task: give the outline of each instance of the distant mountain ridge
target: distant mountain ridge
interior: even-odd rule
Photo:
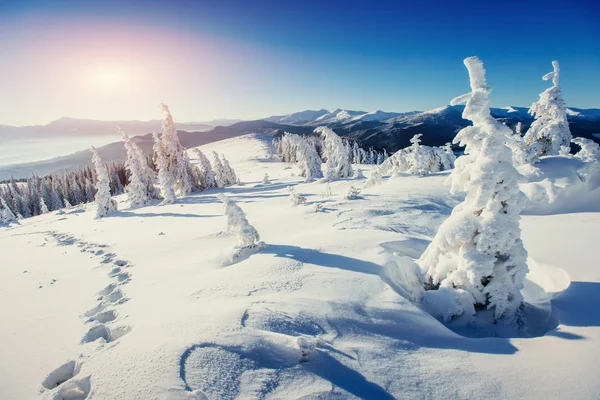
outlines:
[[[330,110],[307,110],[286,115],[273,116],[253,121],[243,121],[202,131],[199,124],[176,124],[182,145],[187,148],[196,146],[249,133],[264,133],[276,136],[286,131],[297,134],[311,134],[316,126],[326,125],[332,128],[337,134],[360,142],[363,147],[373,147],[377,149],[386,149],[390,154],[411,144],[409,140],[414,134],[422,133],[423,144],[439,146],[451,141],[459,130],[471,124],[461,116],[464,106],[445,106],[426,111],[415,111],[400,113],[379,111],[371,112],[338,109]],[[11,175],[17,178],[29,176],[33,173],[43,175],[90,164],[90,153],[86,150],[61,157],[31,163],[0,167],[0,180],[10,178]],[[109,122],[82,120],[87,122],[87,127],[94,126],[96,130],[109,129],[113,132],[117,123],[131,136],[137,135],[134,139],[144,151],[150,152],[152,148],[151,131],[161,131],[160,121],[141,122],[137,121]],[[593,139],[600,144],[600,109],[583,109],[568,107],[568,118],[572,135]],[[528,108],[512,106],[491,109],[492,116],[513,129],[518,122],[522,123],[525,132],[534,118],[528,114]],[[100,155],[105,161],[122,160],[126,157],[122,142],[116,142],[99,148]],[[72,127],[75,119],[64,118],[48,125]],[[5,127],[0,126],[0,138]],[[70,132],[82,132],[81,128]]]

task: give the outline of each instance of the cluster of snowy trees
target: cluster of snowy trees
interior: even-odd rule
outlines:
[[[7,214],[6,218],[0,218],[1,222],[30,217],[94,201],[96,190],[97,176],[93,168],[85,167],[74,171],[40,177],[34,176],[20,182],[13,180],[5,184],[0,185],[0,215]],[[108,177],[109,187],[111,195],[118,195],[124,193],[124,187],[128,184],[125,163],[112,162],[105,165]],[[149,163],[146,157],[143,162]]]
[[[327,127],[319,127],[314,130],[319,135],[311,135],[303,136],[285,132],[281,138],[275,138],[273,142],[276,152],[282,161],[297,164],[300,169],[300,174],[308,181],[325,177],[328,180],[351,177],[353,173],[352,164],[381,164],[388,158],[387,152],[377,152],[372,148],[365,150],[359,146],[357,142],[351,142],[340,137],[331,129]],[[323,163],[326,163],[323,171]]]
[[[454,168],[454,164],[456,157],[449,143],[442,147],[433,147],[421,145],[421,138],[422,134],[415,134],[410,141],[412,145],[398,151],[385,161],[380,168],[380,174],[390,174],[407,173],[417,175],[425,175]]]
[[[454,98],[451,104],[466,103],[462,118],[471,120],[474,124],[461,130],[453,141],[465,147],[465,155],[456,160],[456,167],[450,176],[452,193],[466,192],[465,200],[454,208],[451,215],[440,227],[436,235],[418,262],[426,273],[425,295],[422,302],[432,313],[447,320],[460,315],[474,316],[476,307],[485,307],[493,311],[495,320],[503,319],[509,323],[521,321],[523,301],[521,291],[528,268],[526,263],[527,255],[522,243],[519,223],[523,197],[518,185],[520,176],[513,163],[511,149],[506,145],[513,134],[510,129],[493,118],[489,110],[489,95],[491,91],[487,86],[483,64],[477,57],[469,57],[464,61],[470,76],[471,93]]]
[[[214,151],[212,164],[200,150],[195,151],[199,161],[198,165],[192,165],[188,156],[180,142],[169,109],[163,104],[163,131],[161,135],[154,133],[154,157],[146,156],[135,142],[117,127],[123,138],[127,154],[125,163],[103,164],[95,148],[91,147],[93,167],[88,167],[58,175],[52,175],[41,178],[33,177],[21,183],[13,181],[0,186],[0,222],[7,222],[85,203],[96,202],[98,219],[116,210],[116,203],[112,197],[126,192],[128,201],[132,207],[144,206],[154,199],[162,199],[162,204],[173,203],[177,196],[186,196],[192,192],[227,186],[236,183],[238,179],[228,160]],[[159,187],[155,185],[158,177]]]

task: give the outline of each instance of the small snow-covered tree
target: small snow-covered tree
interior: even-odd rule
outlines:
[[[256,229],[249,223],[243,210],[232,200],[223,194],[219,194],[218,197],[225,205],[225,214],[227,218],[227,231],[232,234],[236,235],[238,239],[238,243],[237,248],[242,249],[246,249],[256,247],[260,238]]]
[[[576,137],[571,141],[581,147],[580,151],[575,154],[575,157],[580,159],[585,162],[585,166],[578,171],[579,178],[590,185],[590,190],[593,190],[600,186],[600,146],[592,140],[580,137]]]
[[[67,198],[64,198],[64,208],[69,209],[73,207],[73,205],[69,202]]]
[[[91,151],[93,155],[92,160],[96,171],[97,179],[95,200],[97,207],[96,220],[104,217],[117,210],[117,202],[111,197],[110,190],[110,183],[106,167],[103,163],[97,152],[96,148],[92,146]]]
[[[262,181],[261,182],[261,183],[267,185],[265,184],[269,184],[271,183],[269,179],[269,177],[267,173],[265,173],[265,174]]]
[[[347,178],[352,176],[352,168],[349,155],[348,150],[343,141],[333,130],[325,126],[315,128],[315,132],[320,133],[324,139],[324,150],[327,161],[324,176],[326,180],[333,180],[341,178]]]
[[[351,186],[345,196],[345,199],[349,200],[353,200],[358,198],[361,191],[353,186]]]
[[[156,132],[153,133],[154,144],[153,148],[155,155],[155,161],[158,168],[158,178],[161,189],[161,193],[163,200],[160,204],[162,205],[175,203],[175,192],[173,188],[174,178],[168,166],[168,160],[164,150],[162,141]]]
[[[425,175],[431,172],[432,168],[431,164],[432,160],[430,151],[424,146],[420,145],[421,141],[420,136],[421,138],[422,134],[416,134],[409,140],[412,144],[410,151],[407,155],[409,167],[406,172],[417,175]]]
[[[295,206],[306,203],[306,197],[300,195],[296,192],[294,187],[288,185],[287,189],[289,193],[289,198],[293,206]]]
[[[523,300],[521,293],[525,276],[528,270],[526,262],[527,255],[520,237],[519,219],[523,197],[518,185],[520,175],[513,166],[511,150],[504,144],[512,134],[511,130],[494,119],[489,111],[489,96],[490,90],[487,86],[483,64],[477,57],[468,57],[464,62],[469,72],[472,92],[454,99],[452,105],[467,102],[462,117],[472,121],[473,125],[462,129],[453,141],[465,147],[465,155],[457,160],[456,167],[450,176],[453,192],[466,191],[466,199],[454,209],[451,215],[440,227],[435,237],[422,256],[420,262],[428,277],[425,289],[436,289],[425,293],[424,302],[430,306],[443,303],[444,307],[437,307],[436,314],[447,319],[462,314],[475,315],[475,306],[485,306],[494,311],[495,319],[504,318],[511,323],[519,318]]]
[[[358,179],[364,179],[365,177],[361,168],[359,167],[357,167],[354,172],[353,178]]]
[[[173,189],[181,196],[186,196],[192,192],[193,184],[192,178],[190,174],[191,169],[189,159],[184,149],[179,140],[173,119],[168,106],[162,103],[163,115],[163,134],[161,138],[163,145],[163,150],[167,160],[166,166],[174,179],[173,184]]]
[[[49,212],[48,208],[45,202],[43,197],[41,195],[39,199],[40,203],[40,210],[41,214],[45,214]]]
[[[375,168],[371,173],[371,174],[365,183],[364,187],[367,188],[372,187],[377,185],[381,185],[382,181],[382,175],[381,168]]]
[[[533,115],[535,119],[525,135],[524,140],[528,146],[538,143],[540,148],[535,150],[539,151],[538,156],[551,155],[558,155],[562,146],[569,146],[572,138],[567,119],[566,106],[559,83],[559,78],[560,70],[558,61],[553,61],[553,71],[543,76],[544,81],[552,79],[553,85],[540,94],[540,99],[530,107],[529,113]]]

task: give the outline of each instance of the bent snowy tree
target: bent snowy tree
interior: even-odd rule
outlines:
[[[451,173],[452,192],[466,191],[466,199],[454,208],[450,217],[442,224],[433,240],[419,261],[426,272],[427,279],[424,300],[425,306],[433,306],[436,315],[447,319],[463,314],[475,315],[475,306],[484,306],[494,311],[495,319],[505,318],[509,323],[519,319],[523,301],[521,291],[528,268],[526,262],[527,255],[520,237],[521,232],[519,222],[523,196],[518,185],[520,175],[513,166],[511,150],[506,146],[507,139],[513,134],[511,130],[497,121],[489,113],[489,94],[491,90],[487,87],[483,62],[476,57],[468,57],[464,62],[469,72],[472,92],[454,99],[451,105],[467,102],[462,117],[472,121],[473,125],[462,129],[453,141],[465,147],[465,155],[457,160],[455,170]]]
[[[248,221],[244,212],[235,202],[223,194],[219,194],[218,197],[225,205],[225,214],[227,218],[227,230],[228,232],[236,235],[238,239],[238,243],[237,248],[242,249],[252,248],[255,247],[260,239],[258,232]]]

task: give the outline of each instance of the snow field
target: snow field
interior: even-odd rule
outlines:
[[[536,338],[470,337],[460,330],[465,327],[445,325],[422,310],[416,301],[419,295],[414,259],[418,259],[441,224],[461,198],[449,196],[445,172],[423,177],[404,175],[385,179],[382,185],[362,189],[358,199],[345,199],[351,185],[361,189],[365,179],[305,183],[296,170],[272,159],[268,137],[249,135],[200,147],[206,155],[213,150],[226,155],[243,183],[181,198],[174,204],[129,209],[122,195],[117,213],[96,221],[93,205],[84,212],[52,213],[21,221],[21,225],[0,230],[0,248],[7,267],[0,268],[0,300],[12,306],[3,308],[3,320],[12,324],[0,328],[1,359],[0,398],[34,398],[41,388],[40,398],[121,399],[285,399],[560,398],[593,398],[600,390],[595,366],[600,353],[599,293],[600,279],[592,251],[600,223],[598,212],[524,216],[521,221],[530,270],[523,296],[549,321],[537,323],[551,330]],[[226,220],[218,193],[224,193],[241,207],[267,247],[228,266],[237,238],[226,233]],[[288,186],[307,199],[305,204],[291,205]],[[367,179],[375,167],[361,165]],[[322,206],[322,212],[314,212],[315,203]],[[270,184],[261,183],[267,172]]]

